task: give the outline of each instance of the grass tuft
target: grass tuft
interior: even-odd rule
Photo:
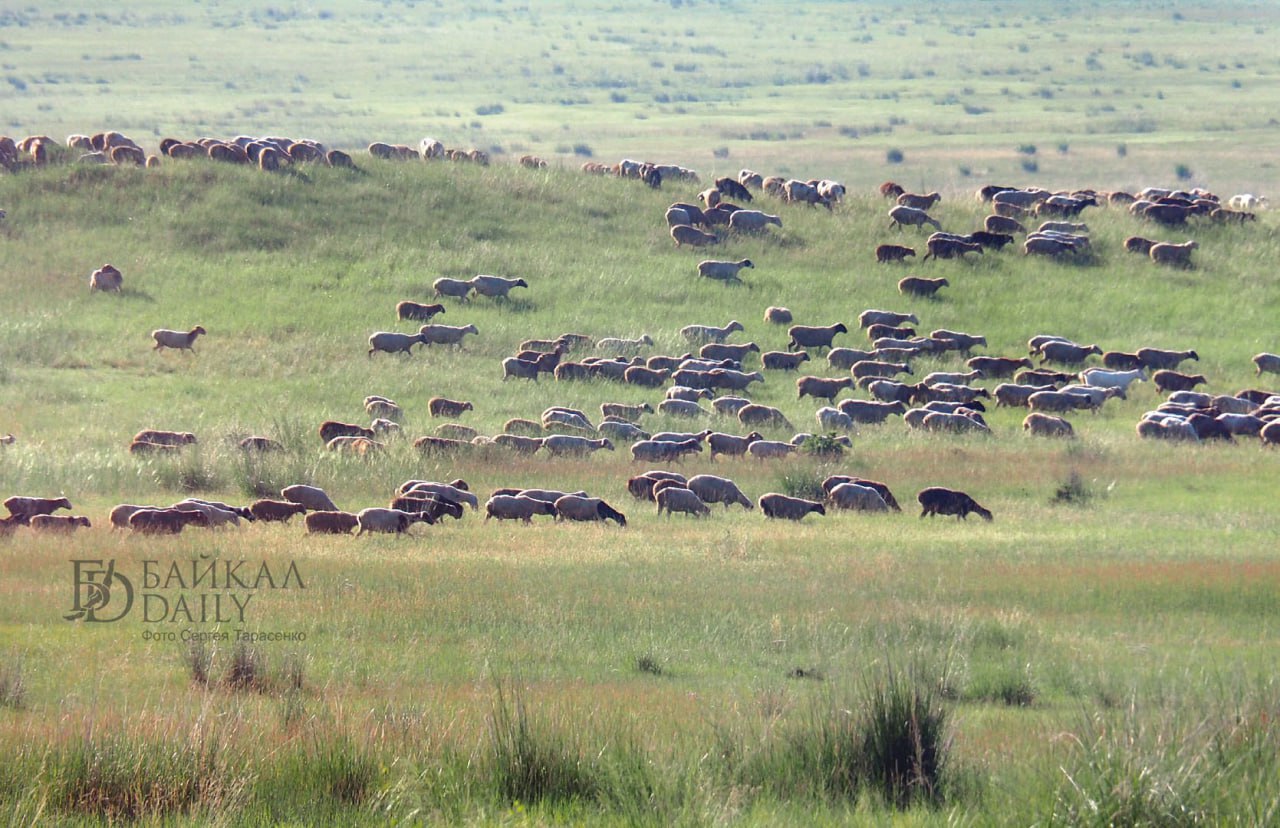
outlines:
[[[17,710],[23,709],[26,702],[27,688],[23,662],[20,658],[13,656],[0,664],[0,707],[5,707]]]
[[[593,798],[599,792],[599,783],[589,764],[561,730],[531,715],[518,691],[509,697],[502,685],[497,684],[493,709],[489,718],[489,754],[494,782],[500,795],[508,802],[533,803],[545,801],[566,802]]]

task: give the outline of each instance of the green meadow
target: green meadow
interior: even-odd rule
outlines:
[[[881,180],[944,193],[933,213],[948,231],[970,232],[987,212],[972,193],[989,181],[1065,186],[1201,185],[1222,193],[1271,193],[1276,11],[1263,4],[946,4],[945,14],[916,4],[649,3],[611,10],[578,4],[337,3],[307,7],[132,3],[120,11],[43,3],[0,14],[4,131],[15,136],[121,129],[152,150],[163,135],[294,134],[351,150],[358,170],[297,166],[276,174],[194,160],[138,170],[59,163],[0,177],[0,430],[0,494],[65,495],[94,526],[62,538],[19,529],[0,540],[0,816],[15,824],[543,824],[1264,825],[1279,819],[1276,651],[1280,638],[1276,455],[1254,439],[1194,446],[1139,440],[1133,425],[1161,399],[1149,382],[1072,421],[1078,438],[1053,442],[1024,435],[1021,410],[989,408],[990,435],[916,434],[898,420],[859,428],[840,457],[800,453],[781,461],[686,459],[680,471],[728,475],[754,500],[768,491],[810,493],[827,474],[852,473],[888,483],[905,511],[880,515],[835,512],[786,523],[716,506],[709,518],[659,517],[624,486],[640,470],[623,445],[580,459],[511,456],[492,446],[453,456],[421,456],[411,441],[437,429],[426,400],[438,395],[475,403],[458,421],[489,436],[554,404],[580,408],[597,421],[601,402],[658,402],[662,391],[605,382],[502,381],[500,362],[527,338],[652,336],[644,355],[686,353],[682,325],[743,323],[731,340],[783,350],[786,329],[761,321],[766,306],[788,306],[799,324],[847,324],[836,345],[861,346],[856,316],[867,307],[915,312],[922,332],[942,327],[986,335],[989,355],[1024,355],[1028,337],[1050,332],[1109,349],[1195,348],[1210,393],[1276,386],[1249,357],[1278,349],[1277,219],[1162,230],[1109,206],[1085,210],[1093,253],[1067,262],[1024,256],[1016,246],[961,260],[875,264],[877,243],[924,245],[924,232],[889,230]],[[297,482],[322,486],[344,510],[382,505],[405,479],[467,480],[482,509],[402,536],[308,537],[299,520],[147,539],[109,528],[110,507],[202,497],[244,504]],[[673,246],[662,213],[702,187],[587,177],[578,164],[627,156],[680,163],[709,179],[739,170],[844,180],[851,194],[831,212],[756,197],[784,225],[700,251]],[[395,319],[399,300],[431,301],[433,279],[481,273],[525,278],[508,300],[447,301],[442,323],[479,328],[461,347],[367,356],[370,333],[418,327]],[[626,513],[627,525],[483,522],[487,493],[505,485],[589,490]],[[67,622],[78,598],[71,560],[112,560],[136,591],[133,611],[116,623]],[[368,459],[326,452],[315,430],[326,419],[363,423],[369,393],[401,404],[403,435]],[[377,162],[359,149],[371,139],[413,143],[424,135],[496,151],[493,165]],[[796,399],[794,375],[768,371],[751,398],[780,408],[796,428],[762,429],[775,440],[817,428],[814,399]],[[994,513],[994,521],[917,518],[916,491],[935,484],[966,490]],[[1163,268],[1123,250],[1128,235],[1199,242],[1190,270]],[[130,455],[129,438],[144,427],[195,432],[200,442],[174,457]],[[645,416],[644,429],[745,431],[734,419]],[[152,351],[150,330],[205,327],[193,354]],[[751,258],[742,286],[699,279],[697,261]],[[907,274],[948,278],[936,299],[902,297],[895,284]],[[120,295],[90,294],[88,273],[109,261],[125,275]],[[197,602],[234,596],[247,601],[244,619],[200,618]],[[279,439],[284,452],[247,458],[236,444],[250,433]],[[197,580],[236,560],[257,588]],[[952,354],[913,360],[914,378],[964,365]],[[544,171],[515,165],[525,151],[553,161]],[[837,376],[817,354],[801,373]],[[253,579],[265,561],[276,587]]]

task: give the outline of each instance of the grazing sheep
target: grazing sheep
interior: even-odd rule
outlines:
[[[421,326],[419,333],[424,344],[461,345],[463,339],[466,334],[478,335],[478,330],[474,324],[469,324],[465,326],[453,326],[437,324]]]
[[[503,381],[511,377],[530,379],[536,382],[539,372],[538,363],[520,359],[516,357],[509,357],[502,360]]]
[[[675,225],[670,228],[670,235],[678,248],[684,245],[699,247],[717,244],[720,240],[713,234],[704,232],[690,225]]]
[[[615,451],[613,443],[606,438],[593,439],[570,435],[564,435],[556,434],[543,439],[543,448],[553,456],[584,456],[598,450]]]
[[[365,399],[365,412],[371,417],[398,420],[403,416],[403,410],[395,402],[384,397],[370,396]]]
[[[326,493],[320,488],[307,485],[297,484],[286,487],[281,490],[281,496],[284,500],[301,505],[312,511],[340,511]]]
[[[657,411],[660,415],[694,418],[698,417],[710,416],[710,412],[705,409],[695,402],[676,399],[667,399],[659,403]]]
[[[817,411],[815,415],[821,431],[850,431],[854,429],[854,421],[849,415],[836,408],[825,406]]]
[[[743,331],[744,327],[739,321],[734,320],[722,327],[703,325],[689,325],[682,328],[680,332],[685,339],[692,343],[706,342],[723,343],[726,338],[735,331]],[[737,264],[743,266],[752,266],[748,259]],[[699,265],[700,272],[703,265],[710,263],[704,262]]]
[[[779,409],[765,405],[751,403],[741,408],[738,412],[737,417],[742,424],[750,426],[757,425],[767,425],[792,429],[791,423]]]
[[[528,287],[527,282],[522,278],[510,279],[498,276],[481,274],[468,281],[476,295],[494,298],[507,298],[510,290],[516,287]]]
[[[198,441],[194,433],[151,429],[146,429],[136,433],[132,439],[135,442],[144,442],[163,445],[177,446],[194,444]]]
[[[635,422],[644,414],[651,414],[655,411],[649,403],[634,405],[618,403],[602,403],[600,407],[602,416],[614,416],[623,418]]]
[[[899,326],[909,322],[917,325],[919,321],[914,313],[905,313],[875,309],[867,309],[860,313],[858,319],[860,328],[868,329],[875,325],[894,326]]]
[[[1010,235],[1017,233],[1026,234],[1028,229],[1014,218],[998,215],[989,215],[984,218],[984,230],[991,233],[1005,234]]]
[[[804,351],[796,352],[770,351],[762,354],[761,361],[763,369],[789,371],[798,369],[800,363],[810,360],[808,353]]]
[[[326,449],[330,451],[339,451],[364,456],[385,449],[385,444],[367,437],[349,436],[340,436],[332,439],[326,445]]]
[[[724,281],[735,281],[742,282],[738,272],[744,268],[754,268],[753,263],[748,259],[743,259],[736,262],[729,261],[705,260],[699,263],[697,267],[699,275],[710,279]]]
[[[851,399],[843,400],[837,408],[838,411],[850,418],[853,423],[862,424],[877,424],[882,423],[891,415],[904,415],[906,411],[906,400],[900,397],[892,401],[871,401]],[[903,386],[908,389],[914,386]]]
[[[1044,343],[1039,352],[1041,356],[1041,365],[1050,362],[1054,362],[1066,365],[1074,365],[1082,363],[1091,354],[1103,354],[1102,350],[1097,344],[1085,345],[1080,345],[1070,342],[1053,341]]]
[[[717,455],[732,456],[746,456],[751,443],[763,439],[760,433],[753,431],[747,435],[741,436],[718,432],[713,432],[707,436],[706,440],[709,448],[709,457],[713,462]]]
[[[287,522],[293,515],[306,513],[308,509],[304,504],[287,500],[281,501],[266,499],[260,499],[251,504],[249,508],[255,519],[265,522]]]
[[[160,509],[144,508],[133,513],[128,519],[130,530],[140,534],[179,534],[185,526],[209,527],[209,517],[202,511],[185,511],[177,509]]]
[[[401,320],[429,321],[433,316],[446,313],[445,307],[441,304],[422,304],[406,300],[398,303],[396,307],[397,318]]]
[[[902,262],[908,257],[913,257],[917,254],[913,248],[900,245],[888,244],[881,244],[876,247],[875,254],[877,262],[882,263]]]
[[[373,430],[359,425],[329,420],[321,424],[318,430],[320,438],[326,445],[335,438],[343,436],[356,437],[363,437],[371,439],[375,436]]]
[[[239,447],[246,451],[257,451],[261,452],[274,451],[280,451],[285,448],[281,443],[273,439],[261,436],[248,436],[239,441]]]
[[[92,272],[90,279],[90,292],[98,291],[107,292],[118,292],[122,291],[123,278],[121,272],[110,264],[105,264],[100,268]]]
[[[424,455],[439,454],[452,454],[471,449],[475,446],[469,442],[425,435],[414,440],[413,447]]]
[[[920,419],[919,428],[926,431],[937,432],[965,433],[970,432],[990,433],[990,428],[985,424],[977,413],[961,407],[954,412],[930,411]]]
[[[1272,420],[1260,430],[1259,437],[1264,445],[1280,445],[1280,420]]]
[[[556,520],[589,521],[597,521],[606,522],[613,519],[621,528],[626,525],[625,515],[612,507],[601,498],[570,494],[557,499],[553,504],[556,511]]]
[[[753,197],[750,192],[743,183],[736,179],[728,177],[723,177],[715,180],[715,187],[722,195],[748,202],[752,201]]]
[[[758,232],[770,225],[783,226],[780,217],[755,210],[736,210],[729,217],[728,225],[731,229],[743,232]]]
[[[556,515],[556,509],[552,502],[519,495],[495,495],[486,502],[486,523],[491,517],[500,520],[521,520],[527,524],[531,524],[533,515]]]
[[[511,449],[521,454],[531,455],[536,453],[543,446],[543,438],[504,433],[494,436],[493,443],[501,447]]]
[[[1168,350],[1153,348],[1141,348],[1135,353],[1143,367],[1153,370],[1164,369],[1176,369],[1185,359],[1199,360],[1196,350]]]
[[[659,482],[666,481],[672,481],[684,488],[688,482],[685,476],[678,473],[661,470],[651,470],[630,478],[626,484],[628,492],[636,499],[654,501],[654,489]]]
[[[969,252],[984,253],[983,246],[979,243],[949,234],[934,233],[926,241],[927,251],[921,261],[926,261],[930,258],[941,259],[963,258],[964,254]]]
[[[1056,437],[1065,437],[1069,438],[1074,436],[1073,428],[1069,422],[1063,418],[1036,412],[1032,412],[1025,417],[1022,426],[1027,433],[1037,436]]]
[[[873,480],[843,475],[831,475],[822,481],[821,488],[829,496],[836,487],[845,484],[854,484],[870,489],[878,494],[889,509],[900,512],[901,508],[892,492],[886,484]]]
[[[169,348],[194,352],[193,344],[198,336],[206,334],[206,330],[201,326],[197,325],[189,331],[184,332],[165,329],[152,330],[151,336],[155,343],[152,350],[160,350],[164,348]]]
[[[685,454],[700,453],[702,449],[702,442],[696,438],[677,442],[670,442],[658,440],[644,440],[633,443],[630,448],[633,461],[669,462],[678,462]]]
[[[969,495],[963,492],[940,487],[931,487],[921,490],[916,497],[923,509],[920,517],[939,515],[955,515],[963,521],[969,513],[977,513],[986,520],[991,521],[993,517],[991,512],[980,505]]]
[[[1252,361],[1256,367],[1256,373],[1259,377],[1264,372],[1276,373],[1280,374],[1280,355],[1264,352],[1252,357]]]
[[[443,417],[456,418],[466,411],[474,410],[473,404],[468,401],[457,401],[442,397],[433,397],[428,402],[428,410],[431,417]]]
[[[927,224],[940,231],[942,229],[940,223],[928,215],[925,211],[907,206],[899,205],[891,209],[889,213],[890,221],[889,228],[897,227],[900,231],[903,226],[914,226],[919,228]]]
[[[825,507],[819,502],[788,496],[784,494],[771,492],[763,495],[758,499],[758,504],[766,517],[772,519],[778,518],[799,521],[810,513],[826,515]]]
[[[129,520],[132,515],[139,511],[146,510],[158,510],[162,508],[157,506],[144,506],[129,504],[121,504],[112,508],[109,514],[109,520],[112,525],[113,530],[118,529],[130,528]]]
[[[798,399],[806,396],[810,396],[820,399],[826,399],[829,403],[834,403],[835,398],[841,390],[853,388],[854,377],[848,377],[836,379],[807,376],[802,376],[796,380]]]
[[[357,515],[339,511],[319,511],[307,514],[305,518],[305,526],[308,533],[321,534],[348,534],[360,524]]]
[[[660,488],[655,487],[655,501],[657,505],[657,514],[661,515],[665,509],[669,516],[677,512],[690,514],[696,517],[710,517],[710,510],[697,494],[689,489],[672,484]]]
[[[842,322],[829,326],[807,326],[795,325],[788,329],[789,340],[787,348],[792,351],[811,348],[831,348],[833,339],[836,334],[849,332],[847,328]]]
[[[797,448],[796,444],[761,439],[752,441],[747,448],[747,453],[751,456],[761,460],[782,458],[794,453]]]
[[[356,513],[356,517],[359,528],[357,536],[367,533],[387,533],[396,534],[405,533],[414,523],[426,521],[422,514],[387,508],[365,508]]]
[[[444,423],[437,426],[434,432],[435,436],[451,439],[471,441],[475,440],[478,435],[477,430],[472,427],[456,423]]]
[[[411,349],[414,344],[427,344],[426,340],[422,334],[409,334],[394,332],[377,332],[369,337],[369,349],[367,355],[371,358],[374,353],[379,352],[411,354]]]
[[[88,517],[80,516],[63,516],[43,514],[30,517],[29,525],[34,531],[43,532],[66,533],[74,532],[78,527],[91,528],[91,523]]]
[[[705,504],[719,503],[723,504],[726,511],[730,505],[739,504],[747,510],[751,510],[753,506],[752,502],[746,497],[732,480],[725,478],[707,474],[701,474],[690,478],[686,485]]]
[[[1198,248],[1198,242],[1191,240],[1181,244],[1159,243],[1152,245],[1148,254],[1152,261],[1160,264],[1173,265],[1187,268],[1192,266],[1191,259],[1191,251]]]
[[[1160,393],[1167,393],[1171,391],[1177,391],[1192,390],[1196,385],[1208,382],[1204,375],[1190,375],[1171,370],[1158,370],[1152,376],[1152,382]]]
[[[834,486],[828,493],[828,499],[836,508],[844,510],[876,512],[887,512],[890,508],[882,496],[874,488],[850,482]]]
[[[12,496],[3,501],[3,504],[13,517],[19,518],[24,525],[32,517],[43,514],[51,514],[59,509],[65,509],[69,510],[73,507],[66,497],[48,498],[24,496]]]
[[[1088,369],[1080,374],[1081,381],[1086,385],[1102,388],[1121,388],[1127,392],[1129,385],[1136,381],[1147,381],[1147,376],[1145,368],[1140,367],[1136,369],[1124,371],[1110,370],[1095,367]]]
[[[471,281],[448,278],[440,278],[433,281],[434,297],[444,297],[455,298],[465,302],[473,287]]]
[[[411,480],[401,484],[398,490],[399,496],[424,497],[430,496],[446,501],[465,504],[473,510],[477,509],[479,502],[477,496],[466,490],[464,481],[459,480],[452,483],[443,483],[431,481]]]
[[[898,195],[896,199],[896,204],[920,210],[926,211],[941,200],[941,195],[937,192],[932,192],[928,194],[918,194],[905,192]]]
[[[1007,378],[1012,376],[1020,367],[1033,368],[1034,364],[1029,358],[1021,357],[1017,358],[982,356],[977,356],[966,361],[966,366],[978,372],[982,378]]]
[[[767,308],[764,314],[764,322],[774,324],[791,324],[793,320],[793,314],[789,309],[782,307],[771,307]]]

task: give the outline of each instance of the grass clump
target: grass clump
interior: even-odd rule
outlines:
[[[489,722],[489,754],[493,782],[504,801],[530,804],[544,801],[563,802],[592,799],[599,793],[600,785],[591,765],[563,731],[531,715],[519,693],[511,695],[499,683]]]
[[[12,657],[0,665],[0,707],[5,707],[16,710],[22,709],[26,703],[27,687],[22,660],[16,657]]]
[[[824,502],[826,495],[822,487],[823,477],[817,473],[792,469],[775,478],[776,490],[789,496]]]
[[[1051,504],[1058,505],[1087,506],[1094,497],[1093,489],[1081,476],[1078,471],[1072,470],[1068,478],[1057,487],[1051,500]]]

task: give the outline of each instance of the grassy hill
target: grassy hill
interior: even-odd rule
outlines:
[[[26,686],[0,706],[0,740],[14,759],[0,773],[0,804],[12,818],[164,815],[310,821],[426,817],[472,821],[808,822],[887,819],[894,801],[857,771],[848,786],[818,782],[856,739],[838,711],[865,710],[887,677],[910,675],[951,718],[946,785],[913,805],[909,821],[1089,822],[1084,797],[1159,821],[1178,807],[1213,819],[1274,814],[1274,730],[1256,718],[1276,702],[1268,667],[1275,642],[1275,457],[1256,442],[1195,446],[1142,443],[1132,426],[1158,397],[1146,383],[1094,415],[1073,415],[1078,441],[1040,442],[1021,434],[1022,411],[990,411],[991,437],[910,434],[899,421],[860,428],[846,457],[685,465],[734,477],[748,494],[805,489],[838,470],[889,482],[907,512],[882,516],[830,515],[783,527],[736,509],[699,521],[659,518],[625,494],[626,448],[581,460],[515,459],[490,449],[455,458],[420,457],[408,443],[436,426],[424,406],[436,394],[475,402],[461,420],[487,435],[556,403],[596,414],[601,401],[656,401],[661,393],[615,384],[501,381],[500,361],[524,339],[578,330],[596,337],[652,335],[652,353],[683,353],[682,325],[744,323],[734,340],[781,350],[786,331],[761,321],[766,306],[787,305],[801,323],[849,325],[836,344],[861,345],[856,315],[869,306],[915,311],[921,326],[986,334],[989,354],[1022,355],[1029,335],[1051,332],[1125,351],[1145,345],[1196,348],[1211,392],[1255,386],[1251,354],[1276,348],[1275,219],[1162,232],[1109,207],[1085,211],[1095,252],[1075,262],[1047,261],[1010,249],[960,261],[876,265],[874,245],[897,240],[923,248],[924,234],[888,230],[887,203],[863,187],[832,212],[760,199],[784,224],[757,237],[729,237],[708,255],[754,261],[741,287],[699,279],[694,266],[707,252],[674,248],[661,217],[670,201],[693,199],[697,186],[598,179],[572,171],[374,161],[362,156],[359,171],[302,168],[276,175],[200,162],[145,170],[57,167],[0,178],[0,428],[19,438],[0,455],[0,493],[66,494],[96,526],[67,540],[22,534],[0,544],[0,687]],[[104,515],[114,502],[169,502],[192,492],[240,503],[298,481],[324,486],[344,508],[380,505],[409,477],[467,480],[482,499],[494,486],[535,485],[597,492],[628,514],[628,527],[483,524],[476,515],[405,538],[312,538],[296,524],[145,540],[110,532]],[[254,628],[307,631],[305,644],[260,644],[266,678],[249,693],[221,682],[234,648],[212,646],[209,685],[192,680],[198,660],[185,642],[147,639],[143,633],[185,625],[67,624],[69,558],[113,558],[136,570],[144,561],[195,558],[298,563],[307,589],[255,595]],[[460,350],[433,347],[405,357],[366,354],[369,333],[416,328],[394,318],[397,300],[429,301],[434,278],[480,273],[526,278],[510,301],[448,301],[443,323],[478,326]],[[405,439],[368,461],[325,453],[314,430],[323,419],[362,421],[364,396],[383,393],[405,407]],[[928,484],[964,488],[997,514],[993,523],[916,520],[913,494]],[[1192,270],[1168,270],[1122,250],[1133,233],[1201,243]],[[200,446],[178,459],[131,457],[128,438],[145,427],[195,431]],[[752,397],[781,408],[800,430],[815,430],[815,401],[795,399],[794,377],[770,373]],[[977,228],[984,211],[968,190],[948,190],[934,215],[957,233]],[[194,355],[151,351],[150,330],[205,326]],[[907,273],[947,277],[952,285],[929,301],[900,297],[895,282]],[[89,294],[88,272],[108,260],[125,274],[122,295]],[[282,456],[247,461],[234,444],[250,432],[282,440]],[[525,787],[511,780],[532,758],[542,750],[561,775]],[[1174,793],[1117,792],[1135,766],[1149,769]],[[1179,752],[1226,740],[1233,746],[1213,772]],[[916,361],[915,375],[962,366],[955,355]],[[687,429],[688,423],[652,416],[646,429]],[[192,753],[153,750],[181,738]],[[818,357],[808,373],[835,375]]]

